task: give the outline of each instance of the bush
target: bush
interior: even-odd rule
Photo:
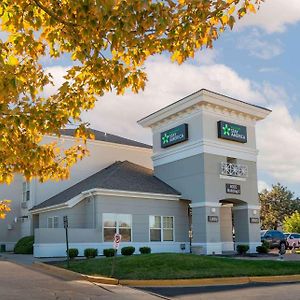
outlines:
[[[140,247],[139,250],[141,254],[150,254],[151,252],[151,248],[149,247]]]
[[[246,253],[249,249],[249,245],[244,244],[240,244],[238,245],[237,246],[237,252],[242,255],[246,254]]]
[[[34,240],[34,236],[28,236],[21,238],[17,243],[14,248],[14,253],[19,254],[33,254],[33,248]]]
[[[113,257],[115,254],[116,250],[113,248],[107,248],[109,249],[104,249],[103,251],[103,255],[106,257]]]
[[[71,259],[72,259],[78,256],[79,252],[77,248],[70,248],[68,252],[70,260]]]
[[[269,250],[268,248],[263,245],[259,246],[256,247],[256,252],[260,253],[261,254],[267,254]]]
[[[129,256],[133,254],[135,251],[135,247],[129,246],[127,247],[123,247],[121,250],[121,254],[125,256]]]
[[[92,248],[88,248],[84,250],[84,256],[87,258],[93,258],[97,256],[98,254],[98,249]]]

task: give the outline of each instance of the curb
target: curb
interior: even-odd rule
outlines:
[[[114,278],[102,277],[86,275],[82,274],[58,267],[40,262],[34,262],[34,266],[45,270],[50,272],[54,275],[63,277],[64,279],[71,280],[83,280],[88,281],[94,283],[116,285],[121,285],[135,287],[150,287],[173,286],[202,286],[225,285],[238,285],[252,283],[279,283],[296,282],[300,282],[300,274],[294,275],[265,276],[240,277],[216,278],[190,279],[159,280],[119,280]]]

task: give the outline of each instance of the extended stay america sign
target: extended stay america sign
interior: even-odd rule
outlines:
[[[168,130],[161,133],[161,146],[162,148],[166,148],[173,145],[183,142],[187,140],[188,140],[188,124],[182,124],[178,126]]]
[[[247,128],[244,126],[224,121],[218,121],[218,137],[220,138],[229,140],[242,143],[246,143],[247,141]]]

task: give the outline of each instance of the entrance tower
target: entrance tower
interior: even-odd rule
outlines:
[[[181,193],[183,198],[191,201],[193,238],[192,247],[200,249],[203,254],[218,254],[228,251],[234,251],[236,244],[248,244],[251,252],[255,252],[256,246],[260,244],[260,225],[256,162],[258,152],[256,148],[255,129],[256,122],[263,119],[271,112],[270,110],[203,89],[202,89],[142,119],[138,123],[144,127],[151,127],[153,135],[153,162],[155,176],[166,182]]]

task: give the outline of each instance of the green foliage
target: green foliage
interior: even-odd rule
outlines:
[[[289,216],[296,210],[300,210],[300,203],[299,199],[293,199],[294,196],[293,193],[279,183],[272,186],[272,191],[264,190],[259,194],[259,196],[261,207],[261,215],[262,229],[276,229],[283,224],[285,217]]]
[[[151,248],[149,247],[144,246],[146,247],[140,247],[139,250],[141,254],[150,254],[151,252]]]
[[[121,250],[121,254],[125,256],[129,256],[133,254],[135,251],[135,247],[129,246],[127,247],[123,247]]]
[[[78,256],[79,252],[77,248],[70,248],[68,252],[69,254],[69,258],[72,259]]]
[[[269,252],[269,248],[267,246],[263,245],[259,246],[256,247],[256,252],[260,253],[261,254],[267,254]]]
[[[97,256],[98,254],[98,249],[92,248],[86,248],[84,251],[84,256],[87,258],[93,258]]]
[[[283,222],[283,228],[285,232],[296,233],[300,233],[300,213],[297,211],[290,216],[285,217],[284,221]]]
[[[116,251],[114,248],[107,248],[109,249],[104,249],[103,251],[103,255],[107,257],[113,257],[115,255]]]
[[[238,253],[242,255],[246,254],[246,253],[249,249],[249,245],[244,244],[240,244],[236,246],[238,247],[236,248]]]
[[[19,254],[33,254],[33,248],[34,240],[34,236],[28,236],[21,238],[17,243],[14,248],[14,253]]]

